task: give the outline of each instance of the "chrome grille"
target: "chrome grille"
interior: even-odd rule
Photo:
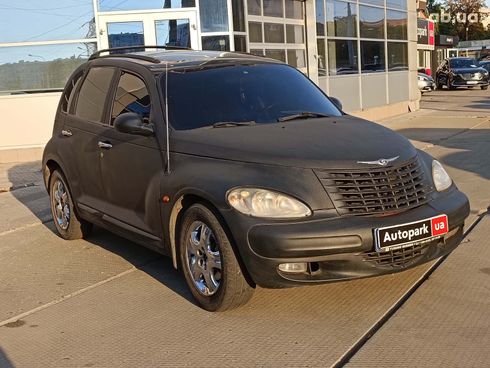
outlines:
[[[428,202],[431,189],[424,176],[424,171],[419,162],[417,156],[401,165],[382,168],[374,168],[358,170],[314,170],[317,176],[333,201],[337,209],[341,215],[379,215],[397,213],[416,207]]]
[[[478,72],[476,73],[463,73],[462,75],[463,79],[468,80],[480,80],[482,78],[482,74]]]

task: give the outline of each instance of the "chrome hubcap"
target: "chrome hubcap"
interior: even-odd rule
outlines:
[[[65,186],[61,180],[57,180],[53,187],[53,194],[52,199],[55,219],[61,229],[65,230],[68,228],[70,220],[70,209],[68,201],[68,195]]]
[[[192,225],[190,235],[186,247],[186,257],[188,270],[194,284],[199,292],[206,296],[214,295],[220,286],[222,272],[221,257],[216,238],[213,232],[207,225],[200,221],[195,221]]]

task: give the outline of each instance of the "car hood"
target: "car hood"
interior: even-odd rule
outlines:
[[[395,162],[401,162],[409,159],[416,155],[416,150],[407,139],[391,130],[374,123],[347,115],[340,117],[290,121],[284,123],[262,124],[251,126],[242,126],[222,128],[213,128],[209,127],[183,131],[175,130],[171,132],[170,148],[172,152],[245,162],[308,168],[330,168],[353,167],[380,167],[376,165],[358,164],[357,161],[372,161],[400,156]]]
[[[481,67],[476,67],[478,68],[454,68],[452,69],[453,73],[460,74],[464,74],[468,73],[472,74],[477,73],[486,73],[486,71],[485,69]]]

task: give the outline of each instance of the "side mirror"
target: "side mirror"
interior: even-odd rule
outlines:
[[[334,97],[329,97],[329,98],[334,105],[341,111],[342,111],[343,107],[342,108],[342,104],[340,100]]]
[[[154,131],[152,124],[144,124],[142,119],[139,114],[133,113],[123,113],[116,118],[114,122],[114,126],[117,131],[124,133],[136,135],[147,136],[154,136]]]

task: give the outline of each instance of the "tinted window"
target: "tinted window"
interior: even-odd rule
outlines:
[[[274,123],[281,117],[305,111],[317,112],[337,116],[342,115],[318,88],[300,72],[293,68],[285,65],[255,64],[212,67],[205,69],[169,72],[168,86],[169,114],[171,124],[178,130],[191,129],[212,125],[217,122],[243,122],[254,121],[258,123]]]
[[[404,43],[388,42],[388,70],[395,71],[408,70],[408,44]]]
[[[357,41],[349,40],[328,40],[329,73],[331,75],[335,75],[354,74],[358,73]]]
[[[64,113],[65,112],[71,111],[71,107],[74,99],[75,92],[82,78],[84,72],[80,72],[70,80],[68,84],[65,88],[64,93],[62,98],[61,109]]]
[[[407,40],[407,33],[408,17],[406,12],[402,12],[387,10],[387,38],[394,39]]]
[[[345,2],[328,0],[326,13],[327,15],[327,36],[348,37],[357,37],[357,8],[356,4]]]
[[[385,72],[385,63],[384,42],[368,41],[361,41],[361,70],[363,73],[378,72]]]
[[[384,38],[384,9],[365,6],[359,6],[360,18],[360,36],[363,38]]]
[[[106,97],[108,93],[114,72],[114,68],[91,68],[82,85],[79,94],[75,111],[75,115],[83,119],[101,123],[105,104]]]
[[[117,89],[111,115],[111,122],[113,122],[115,118],[124,113],[133,112],[131,113],[136,113],[142,117],[143,121],[149,122],[151,106],[149,93],[142,79],[134,75],[127,73],[123,73],[120,78]]]

